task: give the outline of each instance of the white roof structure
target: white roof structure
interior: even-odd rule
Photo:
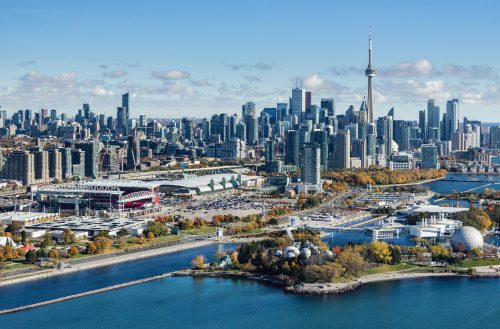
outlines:
[[[469,208],[457,207],[447,207],[436,205],[421,205],[412,209],[413,212],[417,212],[420,213],[424,212],[431,213],[457,213],[465,211],[469,210],[467,209]]]
[[[13,240],[9,237],[0,237],[0,246],[4,247],[8,245],[10,245],[15,248],[17,247],[17,246]]]
[[[173,186],[191,188],[197,188],[207,186],[213,181],[216,185],[221,183],[225,179],[228,185],[232,179],[236,180],[238,178],[238,174],[230,173],[225,174],[219,174],[207,175],[199,176],[191,178],[183,179],[168,181],[162,181],[160,185],[167,186]],[[260,176],[255,176],[241,175],[242,182],[248,181],[254,179],[260,178]]]
[[[124,188],[138,188],[151,189],[159,187],[161,185],[161,181],[142,181],[138,180],[116,179],[97,179],[82,183],[83,186],[94,187],[108,187],[113,188],[111,187]]]

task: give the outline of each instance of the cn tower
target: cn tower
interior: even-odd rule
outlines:
[[[372,78],[375,77],[375,70],[372,66],[372,43],[371,30],[370,28],[369,43],[369,60],[367,69],[365,71],[365,75],[367,76],[368,80],[368,86],[367,105],[368,111],[367,115],[367,119],[368,123],[373,123],[373,107],[372,86]]]

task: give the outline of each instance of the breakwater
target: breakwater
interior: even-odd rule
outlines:
[[[146,278],[123,283],[106,287],[93,290],[71,295],[53,299],[37,303],[22,306],[4,310],[0,310],[0,315],[8,314],[45,306],[74,299],[96,294],[104,292],[123,288],[151,281],[165,278],[170,277],[173,273],[167,273],[163,274],[150,277]]]

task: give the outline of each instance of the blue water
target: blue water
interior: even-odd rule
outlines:
[[[0,287],[0,309],[4,309],[16,307],[87,291],[157,275],[190,267],[191,260],[197,255],[203,254],[209,261],[215,259],[215,254],[219,249],[230,250],[235,248],[236,244],[225,244],[223,245],[211,245],[153,257],[71,273],[39,280],[25,282],[14,285]]]
[[[425,184],[431,191],[442,194],[447,194],[455,192],[461,192],[469,190],[472,192],[482,192],[485,188],[496,189],[500,189],[500,175],[467,175],[456,173],[447,173],[445,180],[441,180],[430,182]]]
[[[73,328],[77,329],[98,328],[218,328],[260,329],[271,328],[367,328],[371,329],[402,328],[414,329],[437,328],[497,328],[500,317],[500,284],[497,279],[417,279],[378,283],[365,286],[347,294],[336,296],[299,296],[286,293],[281,289],[250,281],[223,279],[169,278],[121,289],[0,317],[2,328]]]

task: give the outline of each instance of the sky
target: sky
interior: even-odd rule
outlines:
[[[428,98],[434,98],[443,110],[448,99],[459,98],[461,116],[486,121],[500,121],[500,19],[500,2],[481,0],[473,1],[419,0],[397,1],[336,1],[254,0],[245,2],[222,0],[142,1],[18,0],[0,2],[0,106],[9,113],[26,108],[37,110],[42,108],[53,109],[72,115],[85,103],[90,103],[94,112],[115,115],[123,92],[131,92],[130,108],[133,118],[145,113],[148,117],[208,117],[215,113],[241,113],[241,104],[253,100],[259,108],[270,107],[287,100],[297,81],[313,94],[313,103],[319,103],[322,97],[335,97],[338,113],[345,111],[351,103],[358,108],[366,93],[367,80],[363,73],[368,61],[368,37],[371,25],[374,46],[373,57],[377,75],[373,80],[374,116],[383,116],[394,106],[396,119],[418,119],[418,110],[425,109]]]

